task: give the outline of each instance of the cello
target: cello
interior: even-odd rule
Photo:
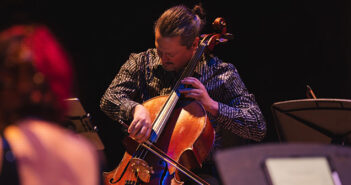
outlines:
[[[158,96],[148,100],[142,104],[149,112],[153,124],[151,136],[148,141],[142,143],[138,143],[128,136],[125,140],[126,146],[126,151],[119,165],[113,170],[109,172],[104,172],[103,176],[105,185],[110,185],[114,184],[119,185],[123,184],[127,185],[146,184],[154,185],[169,182],[170,178],[174,178],[179,181],[180,175],[185,175],[199,184],[209,184],[189,170],[200,166],[210,151],[214,141],[215,133],[203,107],[199,102],[187,99],[181,97],[179,90],[186,87],[180,82],[186,77],[192,76],[194,70],[204,51],[212,51],[216,44],[226,42],[233,37],[231,34],[226,32],[226,24],[223,18],[220,17],[215,19],[212,25],[216,32],[209,34],[200,35],[202,39],[194,55],[188,63],[171,92],[168,96]],[[128,128],[127,124],[123,123],[121,124]]]

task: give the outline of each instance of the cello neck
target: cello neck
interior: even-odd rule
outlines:
[[[194,55],[190,60],[186,67],[182,73],[181,77],[179,78],[169,96],[166,102],[163,106],[157,117],[154,121],[153,126],[153,132],[150,137],[150,141],[153,143],[157,142],[157,141],[165,126],[179,99],[180,95],[181,94],[177,91],[182,88],[183,84],[182,86],[181,80],[182,80],[187,77],[192,76],[196,66],[202,55],[206,47],[206,44],[202,41],[201,41]]]
[[[195,54],[194,55],[190,60],[188,64],[182,73],[181,77],[178,80],[176,84],[173,89],[173,91],[177,91],[181,86],[181,80],[185,79],[184,78],[192,76],[194,71],[197,64],[200,60],[203,53],[206,47],[206,44],[202,41],[199,45],[197,49]]]

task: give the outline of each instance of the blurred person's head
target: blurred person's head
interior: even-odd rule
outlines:
[[[59,121],[63,117],[65,108],[64,99],[70,97],[72,92],[72,71],[71,64],[65,52],[48,28],[41,25],[17,25],[0,32],[0,131],[2,131],[6,126],[22,119],[31,118],[45,119],[51,121]]]

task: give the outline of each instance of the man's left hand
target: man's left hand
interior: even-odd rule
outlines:
[[[194,88],[190,89],[184,89],[180,90],[180,94],[181,92],[184,96],[188,98],[192,98],[199,101],[204,107],[206,111],[210,113],[214,116],[217,116],[218,112],[218,102],[214,101],[209,95],[204,85],[197,79],[193,77],[186,77],[180,82],[185,85],[190,85]]]

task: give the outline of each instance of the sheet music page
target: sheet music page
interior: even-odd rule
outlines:
[[[294,158],[270,158],[266,159],[265,164],[267,168],[268,174],[271,180],[273,185],[334,185],[328,161],[325,157],[296,157]]]

